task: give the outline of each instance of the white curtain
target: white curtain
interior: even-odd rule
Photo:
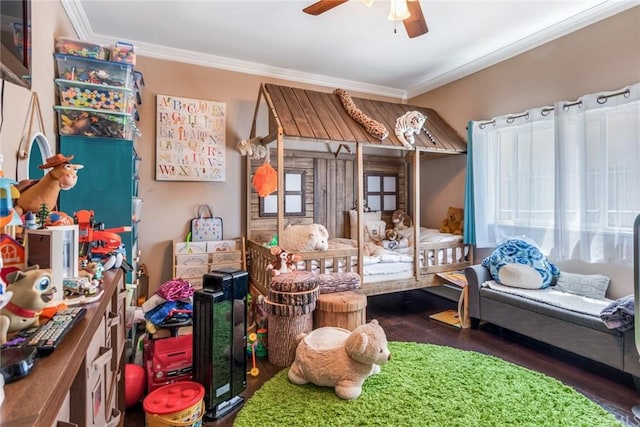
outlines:
[[[552,242],[553,207],[554,139],[554,112],[552,106],[530,110],[522,113],[497,117],[487,122],[473,122],[472,144],[476,240],[477,247],[482,248],[493,247],[509,238],[532,238],[540,245],[546,241],[548,247]]]
[[[554,257],[559,260],[577,259],[588,262],[632,264],[633,260],[632,230],[634,219],[640,211],[640,83],[617,91],[587,95],[574,102],[559,102],[555,104],[556,120],[556,207]]]
[[[522,113],[502,116],[483,122],[471,122],[473,194],[477,246],[481,248],[493,247],[509,238],[523,238],[534,242],[555,261],[574,259],[589,262],[632,264],[632,222],[640,210],[640,83],[617,91],[583,96],[580,100],[558,102],[552,107],[535,108]]]

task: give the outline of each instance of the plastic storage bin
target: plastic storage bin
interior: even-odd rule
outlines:
[[[66,54],[94,59],[107,60],[109,53],[107,49],[100,45],[86,42],[71,38],[62,37],[57,39],[56,40],[56,52]]]
[[[72,81],[61,79],[56,79],[55,81],[59,89],[60,101],[61,106],[85,108],[89,108],[99,110],[107,110],[111,112],[122,112],[133,113],[134,103],[133,91],[125,87],[120,87]]]
[[[57,63],[58,77],[62,79],[97,84],[102,84],[119,87],[134,88],[134,77],[133,66],[129,64],[83,58],[75,56],[63,54],[54,54]]]
[[[116,42],[114,47],[111,48],[110,53],[110,60],[114,62],[122,62],[130,64],[135,65],[136,59],[135,50],[133,44],[122,42]]]
[[[124,113],[111,113],[85,108],[79,108],[59,106],[54,106],[58,116],[58,130],[60,135],[76,135],[88,137],[103,137],[125,139],[133,139],[135,129],[133,120],[130,114]]]

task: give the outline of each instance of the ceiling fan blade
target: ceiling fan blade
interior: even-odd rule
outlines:
[[[329,10],[346,2],[348,0],[321,0],[303,9],[303,12],[313,15],[319,15]]]
[[[409,38],[413,38],[428,33],[428,28],[425,19],[422,12],[420,4],[418,0],[410,0],[406,2],[410,13],[410,17],[402,21],[408,34]]]

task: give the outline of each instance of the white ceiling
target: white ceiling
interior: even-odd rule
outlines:
[[[318,16],[307,15],[301,10],[316,0],[262,1],[127,0],[61,0],[80,38],[106,44],[122,41],[132,42],[141,55],[284,79],[406,99],[433,89],[639,4],[640,0],[535,0],[467,1],[419,0],[429,28],[428,34],[412,39],[408,38],[401,22],[396,25],[387,19],[389,0],[378,0],[368,9],[361,0],[352,0]]]

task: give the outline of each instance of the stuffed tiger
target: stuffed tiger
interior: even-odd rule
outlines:
[[[337,89],[333,92],[340,100],[347,114],[363,127],[367,133],[376,138],[382,140],[388,137],[388,132],[386,128],[383,124],[372,119],[365,114],[356,106],[351,97],[344,89]]]
[[[395,127],[395,134],[403,145],[407,148],[412,148],[415,143],[414,134],[419,134],[427,118],[425,115],[417,111],[409,111],[397,119]]]

